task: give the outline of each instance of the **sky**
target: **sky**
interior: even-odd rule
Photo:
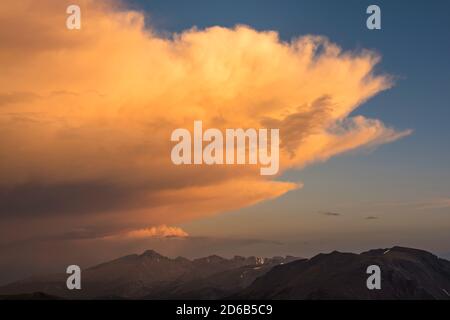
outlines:
[[[288,254],[306,257],[328,250],[357,251],[401,245],[425,249],[450,257],[450,203],[449,102],[449,3],[445,1],[378,1],[382,14],[382,30],[367,30],[366,25],[368,1],[143,1],[30,1],[0,4],[0,172],[0,251],[0,282],[7,282],[35,272],[54,272],[70,262],[85,266],[151,248],[170,256],[196,257],[210,254],[271,256]],[[170,161],[170,131],[180,127],[191,128],[194,120],[203,120],[206,126],[221,128],[279,126],[281,131],[280,174],[275,177],[262,177],[254,167],[176,167]],[[65,27],[66,7],[75,2],[81,6],[82,30],[68,31]]]
[[[450,69],[448,32],[450,25],[447,15],[450,5],[445,1],[378,1],[382,11],[382,31],[369,31],[365,25],[365,10],[373,1],[256,1],[195,1],[191,2],[135,1],[136,5],[150,12],[150,23],[167,32],[180,32],[193,26],[204,28],[216,25],[230,27],[243,23],[259,30],[276,30],[285,42],[304,34],[322,34],[349,51],[364,48],[375,50],[383,56],[377,68],[377,72],[387,72],[395,78],[395,87],[376,96],[357,109],[355,113],[377,118],[397,128],[414,130],[412,135],[391,145],[385,145],[374,152],[345,154],[329,160],[324,164],[317,164],[300,171],[291,171],[284,174],[286,180],[302,181],[305,185],[302,190],[286,195],[283,199],[249,208],[231,214],[189,223],[185,227],[194,231],[239,235],[264,233],[275,238],[284,237],[287,230],[292,238],[314,227],[318,229],[308,233],[320,232],[323,226],[327,233],[342,232],[351,226],[356,234],[350,240],[340,235],[328,236],[327,243],[342,239],[342,246],[363,249],[383,239],[359,241],[364,233],[369,232],[371,238],[381,231],[387,233],[386,245],[397,242],[441,250],[448,250],[449,211],[447,207],[429,209],[424,203],[444,202],[449,193],[449,149],[444,146],[450,137],[450,130],[447,124],[450,115],[449,104]],[[314,216],[327,211],[342,211],[342,215],[329,217]],[[401,228],[405,235],[400,239],[396,232]],[[325,238],[321,232],[314,241],[320,241]],[[365,218],[374,216],[380,219],[370,219],[370,228]],[[345,213],[349,220],[342,222]],[[309,238],[300,236],[306,243]],[[253,227],[248,231],[248,222]]]

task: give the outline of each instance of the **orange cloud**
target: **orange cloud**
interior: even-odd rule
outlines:
[[[191,29],[164,39],[144,24],[144,14],[127,9],[117,1],[79,0],[83,19],[81,31],[69,31],[65,27],[67,1],[23,1],[0,2],[0,146],[0,203],[0,213],[5,221],[21,221],[29,234],[53,231],[45,228],[50,221],[63,229],[93,225],[114,228],[175,223],[247,206],[279,196],[302,185],[261,177],[256,167],[175,167],[170,160],[170,132],[179,127],[191,128],[194,120],[202,120],[205,127],[228,128],[245,128],[278,127],[281,139],[280,172],[303,167],[347,151],[391,142],[411,133],[388,128],[379,120],[350,116],[351,112],[374,95],[393,86],[389,76],[372,74],[380,57],[370,51],[346,52],[323,37],[305,36],[284,43],[274,31],[260,32],[246,26],[232,28],[214,27],[203,30]],[[18,237],[5,222],[3,238]],[[43,228],[33,228],[38,222]]]
[[[165,225],[155,227],[151,227],[143,229],[134,230],[126,233],[124,237],[134,239],[153,238],[164,238],[171,237],[184,238],[190,236],[185,231],[178,227],[169,227]]]

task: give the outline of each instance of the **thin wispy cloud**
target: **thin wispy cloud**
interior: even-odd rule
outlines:
[[[341,213],[329,211],[323,211],[319,212],[319,213],[326,216],[333,216],[338,217],[336,216],[341,216]]]
[[[380,202],[370,203],[364,204],[367,206],[373,208],[408,208],[412,210],[425,210],[423,211],[429,210],[450,208],[450,198],[442,197],[435,198],[431,198],[418,200],[406,201],[400,201]]]

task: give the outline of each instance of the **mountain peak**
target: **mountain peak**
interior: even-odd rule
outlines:
[[[205,258],[207,262],[221,262],[227,259],[223,258],[222,257],[215,254],[212,255]]]
[[[413,254],[429,254],[431,253],[424,250],[413,248],[399,246],[395,246],[390,249],[392,251],[403,252]]]
[[[149,249],[150,250],[147,250],[141,254],[141,257],[154,258],[165,258],[165,257],[161,255],[157,252],[153,250]]]
[[[283,299],[297,300],[306,299],[449,299],[450,277],[450,262],[439,258],[431,253],[422,250],[395,246],[391,248],[371,250],[360,254],[335,252],[320,254],[308,260],[301,260],[283,265],[279,265],[257,279],[239,293],[229,299],[243,299],[247,300],[270,299],[278,300]],[[383,291],[371,291],[366,289],[366,268],[373,264],[381,266],[383,277]]]
[[[220,263],[224,261],[226,261],[226,259],[220,256],[216,255],[211,255],[203,258],[197,259],[195,260],[204,262],[208,263]]]
[[[389,254],[391,255],[394,254],[404,254],[412,256],[421,257],[428,257],[432,258],[436,256],[435,255],[431,253],[424,250],[418,249],[399,246],[394,246],[390,248],[386,248],[374,249],[368,251],[362,252],[362,255],[371,256],[381,256]]]

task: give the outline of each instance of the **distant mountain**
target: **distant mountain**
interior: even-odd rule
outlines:
[[[203,277],[197,275],[193,277],[191,276],[184,278],[180,281],[176,281],[169,286],[164,287],[163,290],[153,292],[145,297],[147,299],[220,299],[236,293],[249,286],[258,277],[269,271],[275,266],[280,265],[294,261],[300,258],[288,256],[287,257],[261,258],[254,258],[256,257],[245,258],[237,256],[230,260],[226,260],[231,265],[224,270],[217,272],[205,272]],[[209,269],[207,265],[202,267]],[[194,263],[199,261],[197,259]]]
[[[295,257],[279,257],[269,258],[243,257],[237,256],[231,259],[226,259],[215,255],[193,260],[180,257],[173,259],[163,256],[152,250],[149,250],[140,255],[135,254],[122,257],[118,259],[98,265],[82,271],[82,290],[69,291],[66,287],[67,274],[58,274],[30,278],[10,284],[0,288],[0,295],[15,295],[42,292],[46,294],[65,298],[86,299],[98,298],[117,299],[121,298],[128,299],[138,298],[167,299],[186,297],[192,296],[201,299],[216,298],[235,293],[247,286],[258,276],[268,271],[276,265],[293,261]]]
[[[243,299],[444,299],[450,299],[450,262],[425,251],[399,247],[388,249],[377,249],[359,254],[335,252],[327,254],[320,254],[310,259],[301,259],[293,257],[258,258],[237,256],[231,259],[226,259],[215,255],[193,260],[180,257],[173,259],[161,255],[154,251],[149,250],[140,255],[129,255],[82,271],[82,290],[69,291],[66,287],[67,274],[58,274],[42,277],[36,277],[13,283],[0,288],[0,299],[54,299],[58,297],[70,299]],[[367,290],[366,281],[369,276],[366,272],[369,265],[378,265],[381,270],[381,290]]]
[[[442,257],[448,260],[450,260],[450,252],[446,252],[448,253],[444,253],[440,255]]]
[[[450,262],[425,251],[400,247],[394,247],[390,249],[381,249],[373,250],[359,254],[333,252],[329,254],[320,254],[308,260],[300,260],[284,265],[277,266],[267,273],[254,281],[251,285],[232,297],[239,299],[450,299]],[[382,275],[381,290],[368,290],[366,286],[366,268],[370,265],[379,265]]]

